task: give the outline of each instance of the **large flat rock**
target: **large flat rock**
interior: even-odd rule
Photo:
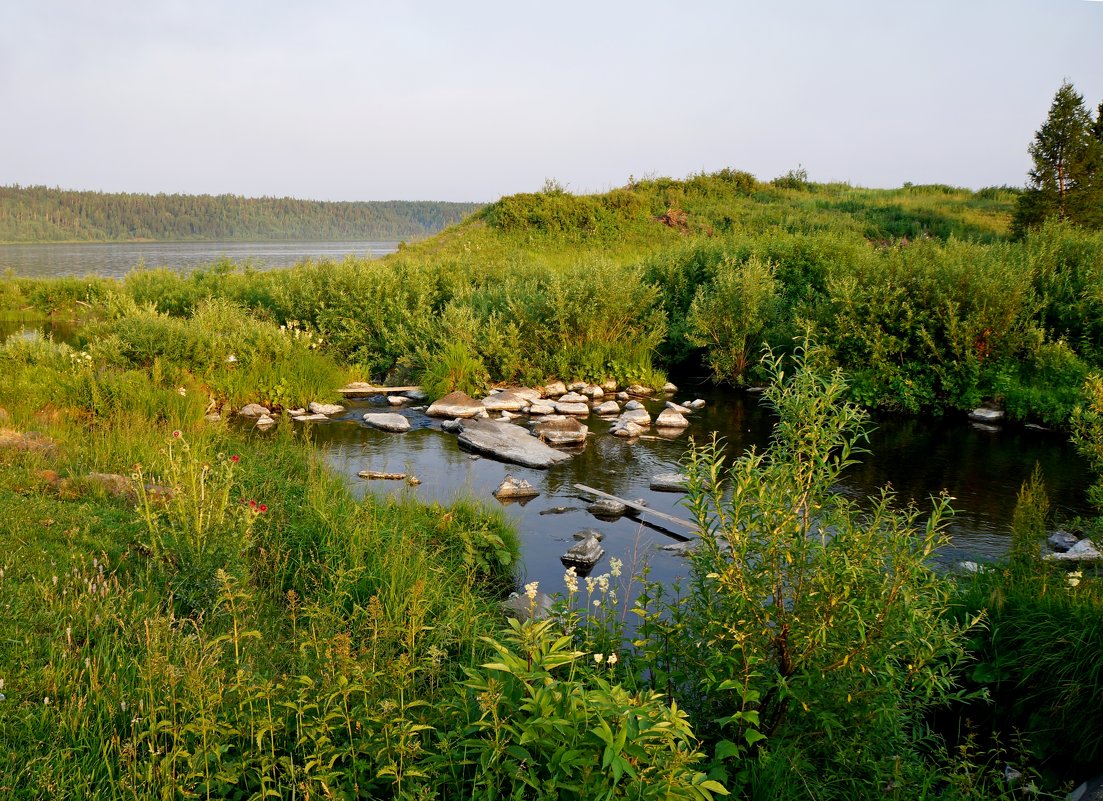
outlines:
[[[523,428],[513,423],[476,419],[464,423],[463,429],[458,438],[459,443],[465,448],[502,461],[540,469],[545,469],[553,465],[570,459],[569,455],[550,447],[531,435]]]
[[[460,391],[455,391],[432,403],[425,414],[431,417],[462,418],[470,418],[487,411],[481,402]]]

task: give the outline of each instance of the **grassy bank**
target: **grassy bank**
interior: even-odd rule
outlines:
[[[503,198],[449,231],[377,262],[306,263],[288,271],[265,273],[210,270],[184,277],[164,270],[138,271],[119,283],[96,279],[4,280],[3,307],[8,315],[103,317],[121,296],[170,316],[188,318],[211,298],[232,301],[259,318],[319,336],[334,359],[378,380],[417,381],[446,357],[470,386],[498,382],[537,383],[553,378],[655,383],[663,370],[706,365],[720,382],[760,382],[754,369],[766,345],[787,352],[797,335],[808,335],[830,350],[832,361],[847,373],[854,397],[867,406],[910,413],[940,413],[994,401],[1016,419],[1065,426],[1088,374],[1103,367],[1103,237],[1056,223],[1012,242],[1006,234],[1017,193],[1001,187],[974,192],[935,185],[879,190],[807,183],[796,174],[764,185],[745,173],[726,171],[683,180],[643,180],[599,196],[574,196],[558,190]]]

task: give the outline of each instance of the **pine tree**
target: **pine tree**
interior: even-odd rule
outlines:
[[[1029,186],[1021,197],[1015,220],[1015,227],[1018,233],[1051,217],[1089,224],[1098,203],[1098,190],[1094,186],[1099,168],[1098,162],[1103,153],[1094,134],[1099,122],[1094,122],[1081,96],[1067,80],[1056,93],[1046,120],[1036,134],[1028,150],[1033,162],[1029,175]]]

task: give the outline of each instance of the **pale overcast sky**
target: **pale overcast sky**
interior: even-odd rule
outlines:
[[[428,199],[492,200],[503,194],[537,190],[549,176],[577,191],[601,191],[651,173],[679,177],[732,165],[767,180],[801,164],[813,180],[880,186],[933,182],[973,187],[1025,183],[1028,145],[1063,78],[1071,80],[1093,109],[1103,100],[1103,3],[1092,0],[774,0],[711,2],[523,2],[204,0],[4,0],[0,5],[0,183],[114,191],[272,195],[334,200]]]

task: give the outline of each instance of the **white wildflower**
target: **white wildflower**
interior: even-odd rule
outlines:
[[[614,652],[608,656],[608,665],[612,666],[618,663],[618,654]]]
[[[579,588],[578,584],[576,568],[572,566],[565,571],[564,578],[564,582],[568,590],[569,594],[577,593]]]
[[[1070,587],[1074,587],[1078,586],[1081,581],[1082,575],[1082,571],[1075,571],[1068,574],[1067,580]]]
[[[620,577],[623,563],[620,559],[613,557],[610,561],[610,566],[612,577]]]
[[[604,655],[601,653],[595,653],[593,656],[595,663],[599,665],[603,663],[604,659]]]
[[[534,601],[536,597],[539,585],[539,582],[536,581],[525,584],[525,594],[530,601]]]

